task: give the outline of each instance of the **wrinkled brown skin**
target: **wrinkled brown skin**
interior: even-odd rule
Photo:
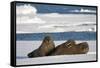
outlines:
[[[74,41],[72,40],[68,40],[68,41],[60,45],[57,45],[59,46],[55,48],[52,53],[48,54],[52,56],[53,55],[67,55],[80,54],[86,54],[89,50],[88,43],[86,42],[81,43],[76,45]]]
[[[48,55],[48,53],[50,53],[55,47],[55,45],[53,41],[50,36],[46,36],[43,41],[39,48],[29,53],[28,56],[30,58],[36,57],[40,57]]]

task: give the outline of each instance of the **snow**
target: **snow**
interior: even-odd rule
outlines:
[[[42,42],[43,41],[17,41],[16,46],[17,51],[16,52],[16,56],[19,57],[25,57],[27,58],[20,59],[16,58],[17,62],[17,65],[21,65],[34,64],[38,64],[51,63],[55,63],[68,62],[72,62],[85,61],[89,61],[96,60],[96,41],[76,41],[76,43],[84,42],[88,42],[89,46],[89,52],[87,54],[75,55],[67,55],[53,56],[47,56],[43,57],[29,58],[28,59],[27,54],[34,50],[38,48]],[[56,46],[66,41],[54,41]],[[41,62],[42,61],[44,62]]]

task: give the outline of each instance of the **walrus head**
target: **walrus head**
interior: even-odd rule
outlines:
[[[76,53],[82,54],[80,53],[85,54],[89,51],[89,47],[87,42],[83,42],[76,45],[77,52],[76,50]]]
[[[48,44],[51,42],[53,42],[52,38],[50,36],[46,36],[43,40],[43,44],[44,42]]]

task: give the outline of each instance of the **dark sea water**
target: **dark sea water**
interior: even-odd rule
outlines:
[[[77,40],[96,40],[96,32],[59,32],[55,33],[27,33],[29,34],[25,33],[27,34],[23,33],[20,33],[16,34],[16,40],[19,41],[25,41],[23,40],[28,41],[35,40],[33,41],[44,40],[42,39],[46,36],[50,36],[54,39],[53,40],[57,41],[62,40],[66,40],[70,39]]]

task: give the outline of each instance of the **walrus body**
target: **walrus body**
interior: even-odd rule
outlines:
[[[35,50],[28,54],[29,59],[30,58],[35,57],[40,57],[48,55],[48,53],[50,53],[55,47],[55,45],[53,41],[50,36],[46,36],[43,41],[39,48]]]
[[[51,54],[48,55],[65,55],[78,54],[86,54],[89,50],[88,44],[85,42],[79,44],[75,44],[74,40],[68,40],[68,41],[62,44],[57,46],[53,51]]]

